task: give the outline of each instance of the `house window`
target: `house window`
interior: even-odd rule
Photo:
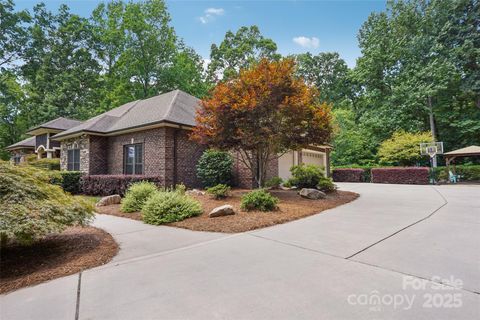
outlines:
[[[124,145],[124,174],[130,174],[139,175],[143,174],[143,144],[133,144],[129,145]]]
[[[80,149],[69,149],[67,155],[67,170],[70,171],[80,171]]]
[[[14,159],[14,164],[17,165],[21,162],[21,156],[17,156],[19,155],[15,156],[14,155],[13,161]]]

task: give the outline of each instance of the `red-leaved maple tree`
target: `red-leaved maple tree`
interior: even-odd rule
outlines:
[[[213,90],[208,98],[201,101],[201,106],[196,117],[197,124],[192,133],[192,139],[218,149],[238,152],[239,158],[251,171],[259,187],[264,185],[267,168],[269,162],[276,159],[289,150],[297,150],[310,145],[319,145],[329,142],[332,131],[330,106],[319,102],[317,90],[309,86],[300,78],[295,75],[295,64],[293,60],[287,59],[272,62],[264,59],[251,68],[241,71],[238,77],[218,84]]]

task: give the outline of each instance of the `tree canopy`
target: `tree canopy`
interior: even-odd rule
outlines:
[[[327,104],[318,102],[318,94],[317,90],[307,85],[302,78],[295,77],[295,64],[293,60],[287,59],[272,62],[263,58],[259,63],[248,69],[243,69],[237,77],[217,85],[209,98],[203,100],[196,119],[197,125],[193,131],[193,137],[198,141],[223,150],[232,150],[237,151],[242,161],[251,171],[259,187],[264,185],[267,167],[269,162],[288,150],[295,150],[313,144],[329,143],[332,129],[330,109]]]
[[[81,17],[62,4],[54,13],[40,3],[31,10],[16,10],[13,0],[0,0],[0,143],[0,157],[9,158],[3,148],[25,137],[28,128],[61,116],[79,119],[86,119],[133,100],[146,98],[178,88],[200,98],[209,97],[212,88],[238,76],[242,69],[255,67],[263,58],[276,62],[282,58],[274,41],[261,33],[257,26],[243,26],[227,32],[220,43],[211,45],[209,63],[180,38],[173,28],[167,6],[163,0],[124,1],[118,0],[100,3],[89,16]],[[410,0],[388,1],[386,11],[372,13],[358,31],[358,43],[361,53],[354,67],[349,67],[337,52],[304,53],[290,56],[296,62],[295,73],[318,91],[315,97],[318,103],[327,102],[334,112],[333,165],[339,165],[379,163],[379,146],[396,132],[432,132],[432,139],[444,142],[445,149],[449,150],[480,143],[480,25],[478,0]]]

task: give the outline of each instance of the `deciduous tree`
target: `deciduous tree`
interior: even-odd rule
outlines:
[[[289,58],[276,62],[271,62],[263,58],[258,64],[248,69],[241,71],[238,77],[219,83],[214,89],[209,98],[203,100],[197,116],[197,126],[193,132],[193,138],[200,142],[220,149],[238,152],[240,159],[250,170],[259,187],[264,185],[268,162],[276,159],[283,153],[289,150],[302,148],[312,144],[321,144],[329,142],[332,130],[330,107],[325,103],[318,103],[318,90],[307,85],[302,79],[295,76],[295,62]]]

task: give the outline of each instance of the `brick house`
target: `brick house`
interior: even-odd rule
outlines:
[[[55,132],[39,130],[48,126],[42,125],[29,131],[30,134],[48,134],[48,149],[37,147],[36,152],[46,150],[59,150],[51,156],[59,156],[62,170],[81,171],[89,175],[110,175],[127,174],[159,176],[165,186],[181,183],[191,187],[201,186],[196,175],[196,163],[206,147],[189,139],[189,133],[195,125],[195,114],[200,100],[180,90],[176,90],[147,99],[130,102],[86,121]],[[329,173],[329,147],[322,146],[287,153],[271,164],[268,171],[268,177],[278,176],[288,178],[290,168],[293,164],[312,163],[323,165]],[[235,183],[241,187],[251,188],[255,182],[249,171],[237,160],[234,167]]]

